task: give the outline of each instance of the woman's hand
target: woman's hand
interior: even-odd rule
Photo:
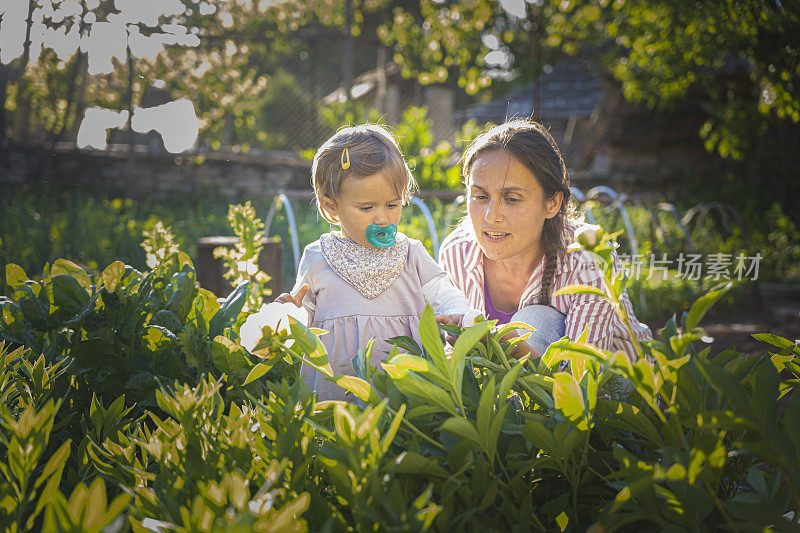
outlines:
[[[277,297],[274,301],[280,303],[293,303],[298,307],[302,307],[302,301],[305,295],[308,291],[310,287],[307,283],[303,283],[294,295],[287,293],[283,293]]]
[[[448,315],[436,315],[435,320],[438,324],[447,325],[455,325],[460,326],[462,322],[464,315],[462,314],[452,314]],[[453,345],[458,337],[449,333],[445,333],[445,339],[448,344]]]

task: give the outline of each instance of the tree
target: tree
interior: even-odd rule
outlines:
[[[800,120],[800,12],[797,1],[725,0],[686,2],[629,0],[612,2],[598,0],[562,1],[549,29],[548,43],[574,52],[590,43],[601,51],[603,62],[620,83],[626,98],[657,108],[668,108],[689,98],[699,99],[710,116],[700,132],[709,151],[716,150],[721,156],[740,159],[752,151],[755,139],[767,133],[771,121],[787,121],[796,125]]]

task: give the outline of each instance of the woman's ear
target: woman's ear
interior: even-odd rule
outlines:
[[[549,199],[545,203],[545,218],[549,219],[554,217],[558,213],[561,208],[563,199],[563,193],[560,191],[558,191]]]
[[[339,220],[336,212],[336,208],[335,203],[330,197],[326,196],[322,196],[319,200],[321,210],[322,210],[325,219],[333,223],[338,223]]]

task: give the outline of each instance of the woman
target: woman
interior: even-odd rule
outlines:
[[[468,217],[442,243],[439,261],[455,285],[464,292],[472,306],[501,323],[521,320],[537,329],[527,341],[533,357],[540,356],[549,344],[565,335],[575,341],[587,328],[587,341],[603,349],[623,349],[631,359],[636,359],[636,351],[624,324],[610,303],[595,295],[581,294],[552,296],[554,291],[577,283],[602,288],[602,276],[587,252],[582,250],[566,254],[566,247],[572,241],[575,230],[582,225],[571,206],[568,173],[560,152],[553,139],[540,124],[523,120],[514,120],[487,130],[474,140],[464,154],[462,172],[467,188]],[[648,327],[636,321],[628,294],[624,291],[622,301],[638,341],[653,339]]]

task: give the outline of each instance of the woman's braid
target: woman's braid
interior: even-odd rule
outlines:
[[[559,256],[563,254],[563,245],[559,240],[543,238],[545,265],[542,277],[542,283],[538,303],[542,305],[551,305],[551,290],[555,280],[556,274],[557,260]],[[547,221],[545,225],[557,226],[563,224],[561,212],[552,219]],[[553,237],[553,232],[544,232],[543,236]],[[560,232],[555,233],[560,236]]]

